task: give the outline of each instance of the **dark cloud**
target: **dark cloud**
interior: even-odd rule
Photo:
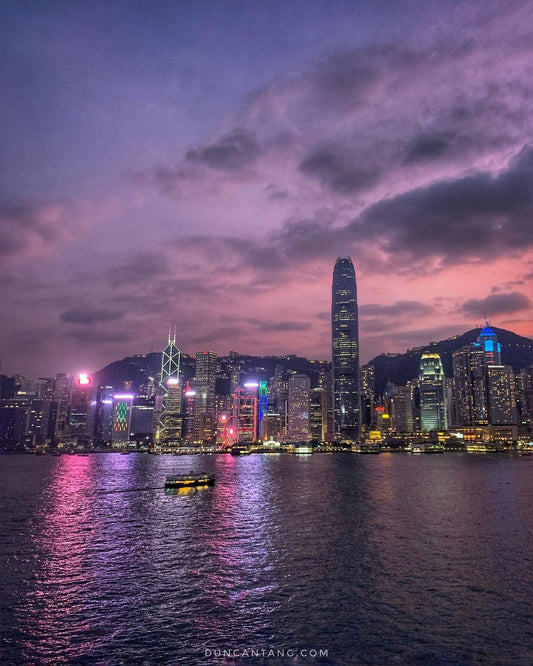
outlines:
[[[132,283],[138,284],[144,282],[162,274],[167,270],[167,262],[163,253],[145,252],[138,252],[121,263],[108,271],[105,276],[113,286]]]
[[[311,75],[310,79],[315,88],[326,103],[337,107],[343,103],[353,107],[367,96],[372,88],[382,79],[384,73],[392,68],[402,69],[406,67],[411,68],[415,67],[417,63],[424,61],[424,56],[400,45],[374,46],[362,50],[338,52],[330,56],[319,64]]]
[[[368,304],[359,306],[359,314],[365,317],[396,317],[404,315],[420,315],[422,316],[430,314],[434,311],[433,307],[418,301],[399,301],[391,305]]]
[[[93,344],[116,343],[126,343],[134,339],[134,335],[130,332],[126,332],[123,330],[109,330],[94,328],[76,329],[68,332],[67,336],[82,343]]]
[[[533,149],[527,146],[510,163],[508,169],[496,176],[481,173],[454,180],[442,181],[399,195],[393,199],[383,200],[367,208],[358,219],[346,228],[347,235],[354,240],[373,241],[379,238],[382,249],[397,259],[399,253],[420,260],[431,256],[442,257],[449,265],[468,259],[492,258],[533,245],[532,221],[533,217]]]
[[[365,92],[378,78],[379,72],[369,59],[356,58],[354,52],[342,52],[332,55],[318,65],[312,76],[312,81],[318,90],[329,100],[338,102],[343,100],[347,101]]]
[[[289,194],[286,190],[282,189],[277,186],[273,184],[268,184],[264,189],[266,195],[268,199],[274,201],[279,200],[283,200],[288,198]]]
[[[268,250],[270,254],[283,256],[287,266],[295,259],[306,259],[315,257],[332,256],[338,255],[345,248],[342,229],[332,227],[332,215],[326,211],[318,211],[312,219],[290,220],[278,231],[271,235]]]
[[[39,257],[49,253],[71,237],[79,225],[70,202],[37,203],[30,203],[26,202],[18,203],[0,202],[0,255],[6,259],[11,257],[24,258]]]
[[[274,322],[270,321],[268,322],[262,322],[260,325],[261,330],[268,331],[288,332],[295,331],[301,331],[308,330],[312,327],[307,322],[291,321],[278,321]]]
[[[494,293],[483,299],[471,299],[466,301],[461,308],[461,311],[473,317],[481,317],[485,316],[492,317],[503,314],[512,313],[530,308],[532,304],[529,298],[520,292],[511,292],[509,293]]]
[[[423,274],[431,264],[431,271],[443,266],[460,264],[465,261],[476,262],[519,253],[533,245],[533,148],[525,147],[498,175],[482,172],[451,180],[441,180],[368,206],[361,215],[345,226],[336,225],[336,215],[327,209],[319,210],[310,218],[291,219],[263,239],[244,238],[229,236],[220,237],[198,236],[179,240],[180,248],[202,252],[216,267],[234,270],[244,266],[254,269],[258,276],[275,273],[277,279],[284,280],[297,262],[332,257],[351,252],[357,259],[359,266],[370,272],[381,271],[399,274]],[[367,311],[368,316],[380,316],[386,313],[382,310],[374,315]],[[260,277],[252,284],[260,287]]]
[[[122,312],[114,310],[98,309],[94,309],[82,307],[74,307],[60,314],[60,318],[63,322],[70,323],[83,324],[87,325],[102,322],[112,321],[120,319],[124,316]]]
[[[346,194],[350,194],[369,187],[375,184],[379,176],[380,171],[376,169],[365,168],[357,164],[355,158],[350,156],[342,147],[330,145],[317,148],[304,159],[299,166],[300,172],[315,178],[324,186],[334,191]]]
[[[213,329],[210,329],[208,333],[197,335],[195,337],[196,344],[202,345],[214,343],[218,346],[224,341],[228,340],[232,344],[231,340],[239,339],[242,334],[242,328],[229,326],[227,327],[221,327]]]
[[[411,141],[407,147],[406,155],[402,163],[408,165],[422,162],[426,162],[436,160],[446,154],[450,143],[451,135],[429,135],[425,134],[417,137]]]
[[[232,132],[220,138],[215,142],[200,148],[189,150],[185,156],[188,161],[203,163],[214,169],[227,170],[237,170],[255,161],[260,156],[260,149],[254,135],[245,129],[237,128]]]

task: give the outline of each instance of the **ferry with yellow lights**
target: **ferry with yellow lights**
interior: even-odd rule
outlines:
[[[191,488],[214,485],[215,481],[215,476],[212,474],[191,474],[185,475],[178,475],[167,477],[165,481],[165,489],[178,489]]]

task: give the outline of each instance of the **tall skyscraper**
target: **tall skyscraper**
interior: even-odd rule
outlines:
[[[162,362],[160,384],[160,391],[162,396],[161,403],[161,410],[159,422],[158,440],[167,441],[179,439],[181,436],[181,423],[180,419],[181,405],[181,389],[179,385],[180,358],[181,353],[176,344],[176,330],[174,329],[173,334],[169,328],[168,342],[162,354]]]
[[[248,382],[242,387],[236,388],[233,394],[232,401],[232,415],[238,428],[238,441],[248,443],[258,440],[257,424],[258,418],[258,399],[257,395],[258,387],[258,382]]]
[[[477,342],[454,351],[452,356],[453,368],[453,380],[454,398],[453,421],[455,425],[469,426],[474,425],[486,425],[488,421],[488,401],[487,396],[485,352],[481,343]]]
[[[426,352],[421,355],[420,364],[419,382],[420,388],[420,401],[421,429],[427,431],[445,429],[447,428],[447,414],[445,392],[445,379],[443,367],[441,359],[439,355],[435,353]]]
[[[328,406],[326,400],[326,390],[320,386],[310,390],[309,409],[309,420],[311,436],[312,440],[326,441],[327,433],[327,426]]]
[[[207,351],[196,352],[196,361],[194,383],[194,389],[196,393],[194,407],[194,441],[201,442],[212,443],[216,432],[216,402],[215,387],[217,367],[217,352]]]
[[[295,374],[290,376],[288,384],[288,436],[291,441],[309,441],[311,438],[310,421],[310,394],[311,386],[309,376],[302,374]]]
[[[85,373],[77,376],[76,380],[72,385],[70,393],[70,405],[68,421],[68,436],[70,441],[86,446],[92,441],[94,423],[92,420],[94,416],[92,408],[92,401],[94,389],[91,377]]]
[[[501,356],[501,345],[498,341],[497,336],[493,329],[489,325],[487,321],[485,320],[483,329],[481,331],[477,341],[482,346],[485,356],[485,361],[487,365],[502,365]]]
[[[114,443],[127,444],[130,442],[132,409],[134,397],[134,394],[115,394],[113,397],[113,423],[112,438]]]
[[[413,414],[411,394],[411,389],[407,386],[394,386],[393,394],[391,400],[391,409],[392,425],[397,432],[412,432],[414,427],[413,420]]]
[[[489,405],[489,419],[491,425],[509,425],[517,423],[514,375],[511,366],[495,365],[487,365],[487,382]]]
[[[335,429],[336,437],[353,441],[359,439],[361,424],[359,351],[357,293],[355,272],[351,257],[339,257],[336,262],[333,274],[332,295],[332,349]]]

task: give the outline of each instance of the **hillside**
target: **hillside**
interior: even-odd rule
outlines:
[[[456,350],[477,340],[482,328],[476,328],[458,336],[422,347],[411,349],[402,354],[381,354],[369,362],[374,366],[376,393],[381,394],[389,380],[395,384],[402,385],[418,376],[420,358],[423,352],[428,351],[437,353],[441,356],[446,377],[452,377],[452,354]],[[510,331],[503,329],[492,327],[502,346],[502,362],[513,367],[514,372],[533,364],[533,340],[518,335]]]
[[[274,376],[276,366],[280,365],[287,371],[307,374],[311,379],[311,386],[316,387],[320,371],[331,367],[330,363],[323,361],[316,361],[292,355],[288,356],[258,356],[240,355],[236,357],[219,357],[220,371],[217,378],[217,392],[226,393],[230,392],[230,366],[239,365],[241,376],[241,381],[252,380],[268,380]],[[134,392],[139,390],[140,385],[147,382],[148,377],[154,377],[161,369],[161,353],[154,352],[144,355],[137,355],[113,362],[94,374],[98,384],[113,386],[115,390],[122,390],[127,382],[131,383],[131,388]],[[195,368],[195,358],[185,354],[181,354],[180,373],[183,382],[193,377]]]
[[[452,377],[452,355],[455,350],[476,340],[481,330],[477,327],[459,336],[406,351],[402,354],[381,354],[369,362],[375,367],[376,392],[381,395],[388,380],[399,386],[418,376],[420,356],[425,351],[432,351],[440,354],[442,359],[446,376]],[[238,363],[241,369],[241,379],[269,379],[273,376],[276,365],[282,365],[284,369],[306,374],[311,377],[311,385],[316,387],[319,372],[330,367],[330,363],[313,361],[297,356],[253,356],[243,355],[235,358],[219,357],[221,369],[217,382],[217,390],[223,393],[229,391],[229,365]],[[131,382],[132,390],[137,391],[140,385],[146,382],[149,376],[154,376],[159,372],[161,365],[161,353],[155,352],[144,355],[128,357],[110,364],[95,374],[99,383],[112,386],[117,390],[121,390],[126,382]],[[503,329],[492,327],[502,345],[502,359],[504,363],[512,366],[515,371],[533,364],[533,340]],[[181,375],[184,382],[194,376],[195,358],[182,353],[181,360]]]

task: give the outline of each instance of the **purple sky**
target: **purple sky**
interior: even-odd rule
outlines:
[[[329,360],[331,279],[336,256],[350,254],[356,267],[359,294],[362,358],[365,362],[382,351],[400,351],[473,328],[487,315],[493,324],[532,337],[533,226],[532,27],[529,2],[365,2],[333,0],[132,2],[24,2],[3,2],[0,19],[1,69],[0,316],[0,372],[39,376],[85,369],[91,371],[124,356],[162,348],[169,324],[177,324],[179,347],[188,354],[207,347],[221,353],[295,353]]]

